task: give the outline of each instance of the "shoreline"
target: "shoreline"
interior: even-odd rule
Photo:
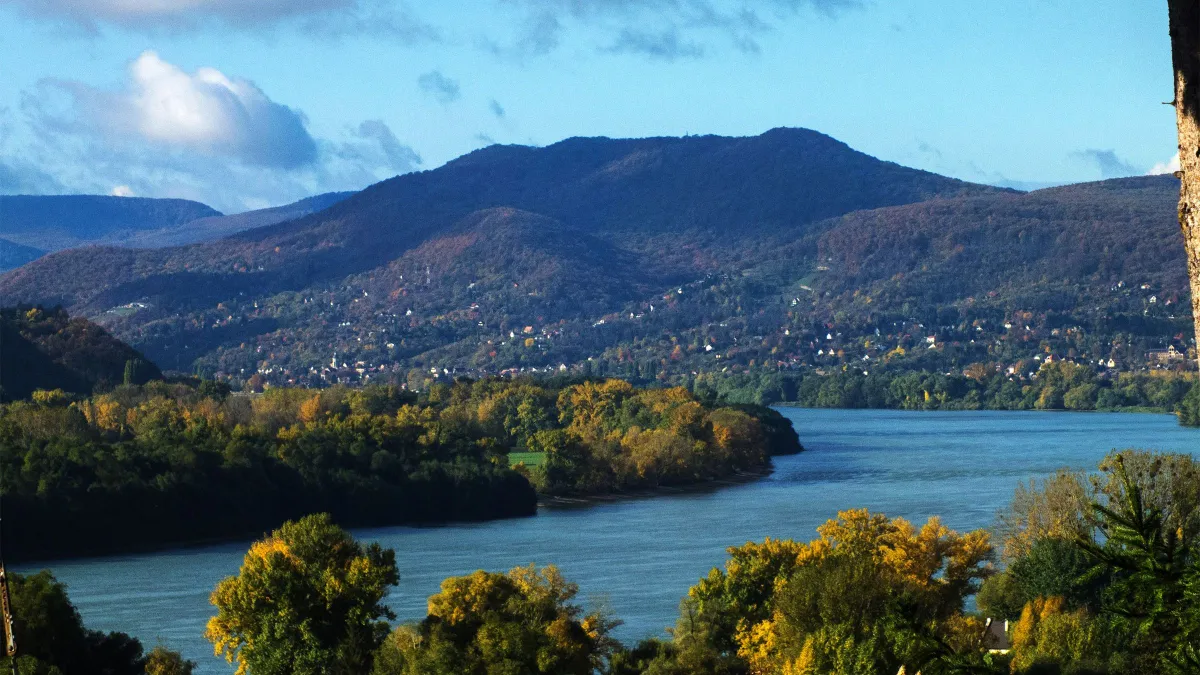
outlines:
[[[584,508],[600,504],[693,493],[703,493],[753,482],[771,475],[774,470],[772,463],[760,470],[738,472],[730,476],[677,485],[666,485],[649,488],[592,495],[538,496],[533,514],[487,518],[383,524],[343,525],[348,531],[404,527],[411,528],[430,529],[472,523],[494,522],[519,518],[536,518],[540,509],[561,509]],[[10,567],[31,572],[52,568],[58,564],[92,560],[111,560],[148,555],[178,552],[251,542],[268,535],[270,530],[256,534],[244,532],[223,537],[181,541],[159,546],[155,545],[137,546],[123,551],[90,553],[84,552],[53,557],[10,560]]]
[[[635,490],[583,495],[539,496],[537,504],[538,508],[557,509],[581,508],[604,503],[613,503],[664,496],[711,492],[726,487],[732,487],[758,481],[773,474],[774,468],[772,463],[760,470],[738,472],[726,477],[709,479],[692,483],[676,485],[665,485]]]
[[[952,413],[989,412],[1022,413],[1092,413],[1109,414],[1113,413],[1130,414],[1157,414],[1179,416],[1175,411],[1163,408],[1141,407],[1103,408],[1086,410],[1060,409],[1012,408],[962,408],[948,407],[929,409],[914,409],[894,407],[834,407],[810,406],[795,402],[777,402],[769,405],[770,408],[782,408],[806,410],[851,410],[874,411],[891,411],[913,413],[923,413],[946,412]]]

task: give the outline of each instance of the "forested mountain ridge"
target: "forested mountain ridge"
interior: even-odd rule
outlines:
[[[416,372],[488,374],[513,369],[564,369],[640,380],[673,379],[694,372],[841,366],[873,360],[942,370],[980,361],[1000,363],[1043,353],[1079,359],[1115,358],[1131,365],[1171,341],[1186,352],[1187,317],[1173,314],[1187,296],[1173,204],[1179,186],[1173,177],[1130,179],[1023,193],[970,184],[876,160],[814,131],[778,129],[753,138],[570,139],[544,148],[496,146],[476,151],[437,169],[387,180],[311,216],[247,231],[221,241],[150,251],[93,248],[56,253],[0,278],[2,301],[58,303],[99,320],[165,367],[234,379],[303,384],[413,377]]]
[[[254,210],[236,214],[207,216],[190,221],[181,227],[170,227],[157,230],[141,232],[118,241],[106,242],[137,248],[155,248],[184,245],[198,242],[215,240],[247,230],[296,219],[320,211],[349,197],[354,192],[330,192],[316,195],[285,205]]]
[[[135,235],[140,232],[178,226],[200,218],[223,215],[202,203],[180,199],[161,199],[91,195],[1,195],[0,200],[0,220],[5,238],[18,244],[49,251]]]
[[[138,248],[159,248],[214,240],[254,228],[296,219],[326,208],[350,196],[354,192],[333,192],[312,196],[290,204],[229,215],[225,215],[201,203],[177,199],[137,198],[90,195],[0,196],[0,231],[6,238],[0,240],[0,270],[13,269],[38,258],[50,251],[86,246],[114,246]]]

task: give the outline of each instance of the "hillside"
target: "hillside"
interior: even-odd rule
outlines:
[[[65,311],[20,307],[0,310],[0,401],[27,398],[36,389],[61,389],[69,393],[88,394],[98,388],[111,387],[125,382],[127,376],[131,383],[140,384],[162,376],[159,370],[140,353],[114,338],[100,326],[81,318],[69,318]]]
[[[222,215],[204,204],[180,199],[159,199],[89,195],[52,195],[48,196],[0,195],[0,220],[5,238],[17,244],[47,251],[59,250],[104,241],[115,241],[147,231],[180,226],[195,219]]]
[[[324,209],[349,197],[354,192],[333,192],[312,196],[290,204],[229,215],[215,215],[194,219],[180,226],[141,232],[121,239],[101,242],[137,248],[154,248],[177,246],[223,238],[246,230],[296,219]]]
[[[18,267],[38,258],[45,254],[43,250],[28,246],[21,245],[0,237],[0,271],[4,271]]]
[[[71,195],[49,196],[0,196],[0,224],[6,237],[0,240],[0,271],[15,269],[52,251],[85,246],[111,246],[137,248],[160,248],[215,240],[248,230],[299,218],[325,209],[349,197],[353,192],[336,192],[317,195],[286,205],[225,216],[202,204],[183,200]]]
[[[1116,357],[1131,365],[1171,340],[1184,350],[1188,319],[1173,312],[1187,297],[1173,205],[1178,183],[1171,177],[1131,179],[1022,193],[975,185],[879,161],[814,131],[778,129],[754,138],[571,139],[543,148],[493,145],[430,171],[392,178],[307,217],[242,232],[222,241],[158,250],[91,248],[55,253],[0,278],[2,301],[59,303],[100,321],[164,367],[243,379],[257,373],[269,381],[307,383],[414,377],[415,372],[493,373],[510,369],[565,369],[649,380],[700,371],[819,367],[884,358],[940,369],[977,361],[1001,361],[1047,353],[1091,359]]]

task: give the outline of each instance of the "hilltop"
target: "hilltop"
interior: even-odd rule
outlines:
[[[492,145],[442,167],[386,180],[316,213],[204,243],[159,250],[92,248],[58,252],[0,277],[3,302],[45,302],[93,317],[166,368],[244,379],[256,373],[268,381],[314,384],[409,377],[418,370],[483,374],[515,369],[562,369],[645,380],[702,370],[821,367],[883,357],[941,368],[1050,353],[1089,359],[1117,357],[1131,364],[1171,340],[1186,351],[1186,286],[1173,204],[1179,185],[1173,177],[1129,179],[1022,193],[959,181],[872,158],[813,130],[777,129],[752,138],[697,137],[636,139],[574,138],[542,148]]]

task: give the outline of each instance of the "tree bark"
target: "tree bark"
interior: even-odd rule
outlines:
[[[1200,359],[1200,0],[1168,0],[1172,58],[1175,77],[1175,106],[1177,118],[1180,172],[1176,174],[1181,180],[1181,191],[1178,214],[1186,246],[1191,292],[1191,302],[1195,329],[1197,355]]]

